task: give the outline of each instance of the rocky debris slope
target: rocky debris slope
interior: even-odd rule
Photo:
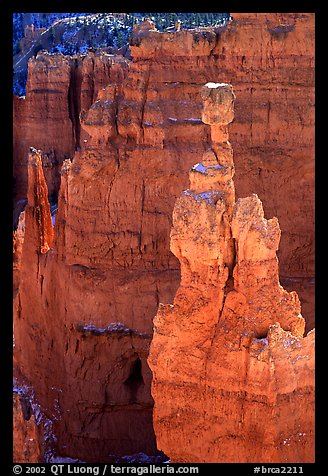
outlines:
[[[31,409],[28,401],[21,397],[18,393],[13,393],[13,440],[14,444],[13,455],[13,461],[19,463],[40,463],[40,449],[38,439],[38,433],[37,426],[35,422],[35,417],[31,413]]]
[[[190,171],[190,186],[177,201],[174,208],[171,236],[171,249],[181,263],[181,283],[172,304],[161,305],[154,321],[154,333],[148,361],[153,374],[152,393],[154,400],[154,425],[158,447],[175,462],[314,462],[314,330],[303,338],[305,323],[300,313],[300,302],[295,292],[287,293],[279,283],[277,252],[280,239],[280,230],[277,218],[265,220],[262,204],[256,194],[234,201],[232,151],[228,141],[226,126],[232,119],[234,95],[230,85],[208,83],[203,90],[204,110],[203,121],[210,125],[213,146]],[[218,150],[229,150],[229,159]]]

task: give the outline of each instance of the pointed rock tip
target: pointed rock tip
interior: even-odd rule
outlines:
[[[29,147],[29,150],[32,155],[39,155],[40,151],[33,147]]]
[[[37,150],[37,149],[33,147],[29,147],[28,161],[30,165],[34,166],[35,167],[40,164],[41,164],[42,167],[42,154],[41,150]]]

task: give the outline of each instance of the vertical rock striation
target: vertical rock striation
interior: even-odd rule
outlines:
[[[61,55],[49,55],[41,53],[29,61],[28,79],[26,89],[26,97],[14,98],[14,161],[15,199],[21,199],[26,197],[27,189],[27,157],[29,149],[32,145],[41,150],[47,155],[49,159],[45,165],[47,171],[50,196],[57,192],[59,187],[59,179],[58,168],[64,157],[71,157],[74,151],[73,131],[69,113],[68,94],[70,82],[71,68],[69,59]]]
[[[13,284],[14,294],[16,293],[19,287],[21,262],[22,250],[24,239],[25,217],[25,213],[24,211],[20,213],[18,223],[17,229],[13,233]]]
[[[89,109],[91,105],[96,99],[99,90],[107,86],[111,82],[122,82],[128,68],[128,61],[122,58],[106,54],[96,55],[92,53],[85,55],[65,56],[61,54],[52,54],[42,51],[35,58],[31,58],[28,64],[28,79],[26,89],[26,97],[14,97],[13,113],[14,117],[14,136],[13,144],[14,152],[15,206],[19,200],[26,198],[27,188],[27,157],[29,148],[32,144],[43,152],[43,163],[50,200],[56,201],[60,183],[60,171],[63,161],[74,156],[75,151],[80,148],[82,139],[81,134],[80,113]]]
[[[40,254],[44,254],[51,248],[54,234],[53,231],[50,207],[48,200],[48,190],[43,171],[41,153],[31,146],[28,158],[28,167],[29,185],[27,197],[28,197],[28,203],[25,212],[25,224],[29,231],[28,239],[23,246],[30,246],[29,240],[35,251]],[[24,256],[29,255],[25,251]]]
[[[240,199],[234,204],[232,180],[233,162],[227,168],[225,156],[213,152],[221,146],[231,150],[225,125],[232,120],[234,96],[230,85],[210,83],[204,87],[202,95],[204,103],[203,120],[210,124],[212,137],[219,137],[217,130],[221,128],[221,138],[190,172],[190,189],[185,191],[174,207],[171,237],[171,249],[181,263],[181,283],[172,304],[161,305],[154,321],[154,333],[148,361],[153,374],[152,393],[155,401],[154,412],[154,425],[158,446],[175,462],[314,462],[314,331],[303,338],[305,322],[300,313],[300,303],[296,292],[287,293],[279,283],[277,252],[280,238],[278,219],[265,220],[261,200],[255,195]],[[210,166],[206,161],[211,156]]]

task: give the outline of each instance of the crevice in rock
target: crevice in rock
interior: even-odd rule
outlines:
[[[81,96],[81,89],[82,77],[79,66],[78,59],[74,59],[71,64],[70,84],[68,90],[68,97],[69,117],[72,123],[74,146],[75,150],[80,149],[80,139],[81,129],[80,118],[81,104],[80,100]]]
[[[17,317],[20,321],[21,318],[22,310],[21,299],[19,291],[18,294],[18,298],[17,313]]]
[[[32,415],[32,410],[31,405],[28,398],[26,397],[21,397],[20,401],[21,405],[22,412],[24,420],[26,421],[30,420],[30,419]]]
[[[79,349],[79,342],[80,342],[78,338],[76,341],[75,352],[74,350],[75,355],[78,351]]]
[[[260,332],[255,333],[255,336],[254,337],[259,340],[262,339],[266,339],[268,335],[268,328],[267,330],[263,330]]]
[[[141,246],[142,240],[143,221],[144,211],[145,193],[145,184],[143,179],[142,183],[141,198],[141,220],[139,237],[139,241],[138,245],[139,249],[139,253],[142,254]]]
[[[215,44],[213,48],[210,52],[210,55],[216,56],[218,56],[214,54],[217,53],[218,49],[218,47],[221,35],[220,32],[216,31],[215,32],[216,35]],[[220,30],[223,31],[223,30],[224,29]]]
[[[149,85],[150,71],[151,63],[146,73],[146,76],[143,90],[142,94],[141,105],[141,113],[140,126],[142,133],[142,140],[144,143],[144,129],[143,127],[144,117],[145,103],[146,105],[148,87]]]
[[[137,403],[137,394],[140,386],[144,385],[144,381],[142,375],[142,363],[139,357],[133,361],[131,366],[128,378],[124,381],[124,385],[129,389],[130,395],[130,403]]]

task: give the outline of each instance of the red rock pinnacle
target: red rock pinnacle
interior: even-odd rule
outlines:
[[[41,253],[45,253],[51,248],[53,239],[53,231],[50,208],[48,200],[48,191],[46,182],[44,176],[42,165],[41,151],[35,149],[31,146],[28,158],[28,202],[25,213],[26,228],[28,229],[31,237],[33,236],[36,249]]]
[[[211,125],[212,147],[190,172],[190,186],[177,201],[174,210],[171,237],[171,249],[181,263],[181,283],[172,304],[161,305],[154,320],[154,333],[148,361],[153,373],[152,392],[154,400],[154,426],[158,447],[175,462],[314,462],[314,331],[304,337],[304,320],[300,313],[300,302],[295,292],[287,293],[279,283],[277,252],[280,238],[280,230],[277,218],[265,219],[261,202],[255,193],[250,197],[234,200],[232,149],[227,140],[227,130],[219,137],[218,131],[232,121],[234,94],[230,85],[209,83],[203,87],[203,121]],[[220,154],[220,150],[226,150],[228,154]]]

